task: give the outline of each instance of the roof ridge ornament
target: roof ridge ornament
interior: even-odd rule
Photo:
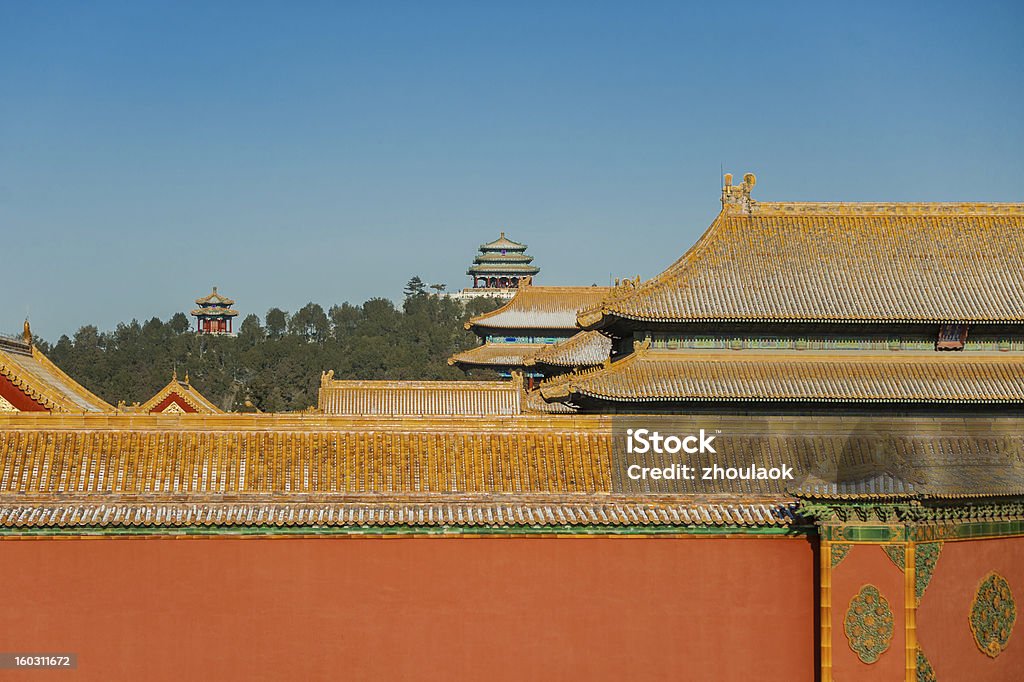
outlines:
[[[748,214],[752,213],[757,202],[751,198],[751,192],[756,183],[756,176],[752,173],[746,173],[743,177],[743,182],[738,185],[733,185],[733,176],[730,172],[723,176],[722,203],[724,209],[732,205],[739,207],[741,212]]]
[[[623,288],[631,290],[638,288],[641,280],[639,275],[637,275],[633,278],[616,278],[614,281],[614,288]]]
[[[650,349],[652,344],[652,336],[648,333],[643,340],[638,339],[634,339],[633,346],[634,352],[639,353]]]
[[[23,340],[25,344],[30,347],[33,345],[33,339],[29,321],[30,320],[26,317],[23,328]]]

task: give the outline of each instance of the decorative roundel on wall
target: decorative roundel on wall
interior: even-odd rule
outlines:
[[[851,648],[864,663],[874,663],[889,648],[894,632],[894,618],[888,602],[873,585],[865,585],[851,600],[844,621],[844,630]]]
[[[1016,607],[1012,592],[1007,581],[997,573],[991,572],[981,581],[972,604],[970,615],[970,626],[979,649],[990,657],[997,657],[1006,647],[1016,620]]]

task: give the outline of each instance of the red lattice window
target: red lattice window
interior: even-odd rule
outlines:
[[[942,324],[939,329],[936,347],[937,350],[963,350],[968,334],[968,324]]]

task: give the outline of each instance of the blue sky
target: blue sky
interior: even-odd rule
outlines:
[[[36,332],[52,340],[89,322],[108,329],[123,320],[168,317],[217,284],[244,313],[387,296],[396,298],[411,274],[460,289],[477,246],[502,231],[531,247],[545,284],[606,283],[611,276],[656,275],[695,240],[719,210],[720,170],[758,173],[755,197],[765,200],[1024,200],[1024,3],[509,2],[0,2],[0,233],[6,273],[0,305],[0,331],[17,332],[27,311]]]

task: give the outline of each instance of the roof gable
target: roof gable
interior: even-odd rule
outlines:
[[[33,346],[8,341],[0,349],[0,374],[6,382],[47,411],[56,412],[102,412],[113,411],[113,407],[83,387],[54,364]],[[13,400],[8,396],[7,401],[22,410],[32,409]]]
[[[189,413],[216,414],[224,412],[205,397],[196,389],[191,384],[187,373],[184,381],[178,381],[176,373],[172,376],[171,381],[147,401],[134,410],[149,413]]]

